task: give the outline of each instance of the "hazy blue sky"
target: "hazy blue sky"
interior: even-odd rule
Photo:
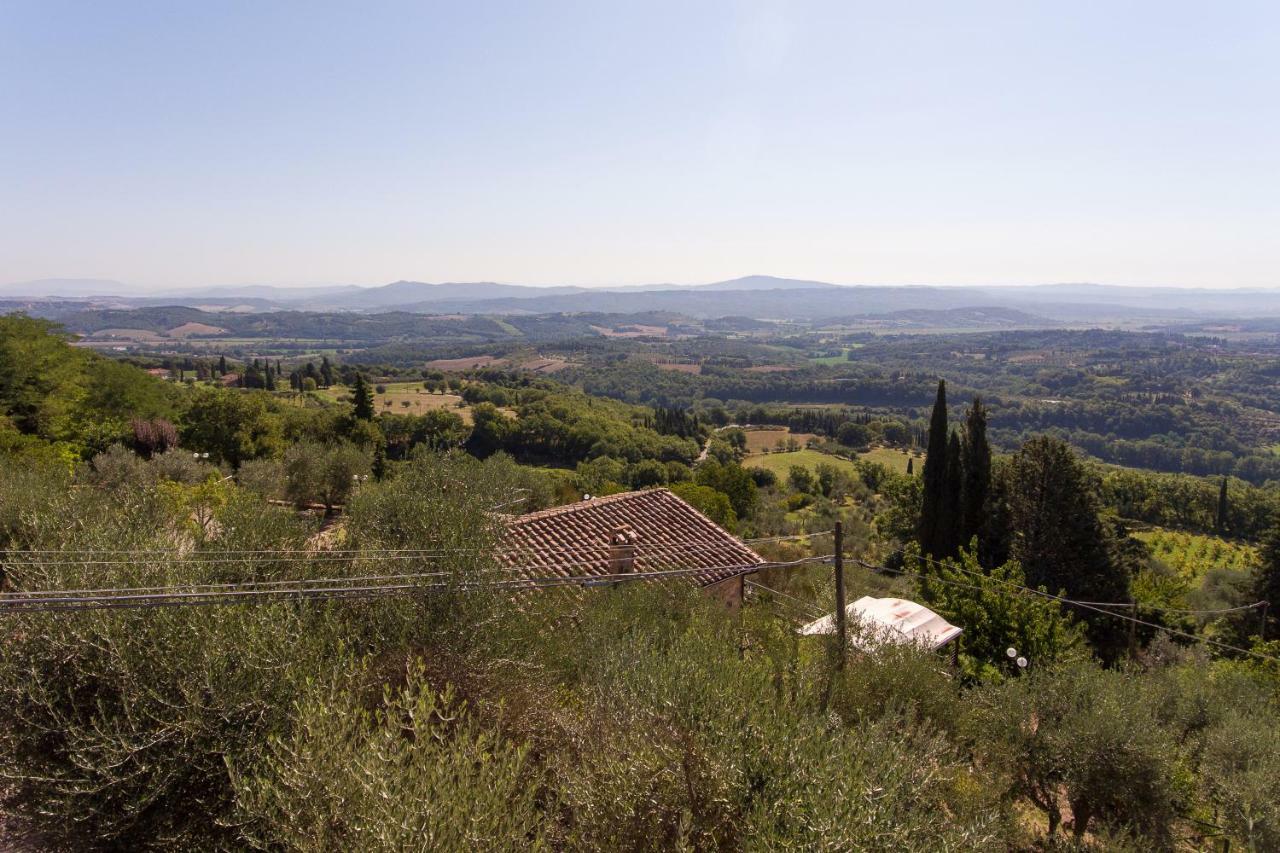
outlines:
[[[696,282],[760,273],[854,283],[1017,283],[1063,281],[1230,286],[1280,285],[1280,2],[1242,2],[751,2],[514,3],[61,2],[0,0],[0,282],[51,276],[109,277],[153,286],[194,284],[494,280],[534,283]]]

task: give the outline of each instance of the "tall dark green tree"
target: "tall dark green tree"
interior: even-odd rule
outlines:
[[[979,562],[986,568],[993,569],[1006,563],[1010,560],[1012,534],[1008,498],[1008,478],[1001,469],[994,469],[986,504],[986,514],[978,539],[979,546],[978,555]]]
[[[939,543],[944,556],[952,557],[957,555],[962,544],[962,505],[964,476],[961,440],[959,434],[953,431],[950,435],[947,447],[947,463],[943,499],[940,509],[938,526],[939,532]]]
[[[967,546],[973,537],[982,535],[988,512],[987,504],[991,486],[991,452],[987,437],[987,412],[980,399],[976,396],[966,415],[962,451],[963,484],[960,517],[960,545]]]
[[[919,524],[918,539],[924,556],[939,558],[945,555],[945,544],[942,540],[942,529],[940,525],[946,489],[948,429],[945,380],[940,380],[931,417],[926,456],[923,473],[923,494]]]
[[[334,375],[332,365],[327,356],[323,356],[320,371],[320,377],[324,386],[327,387],[334,385]]]
[[[1130,579],[1124,567],[1113,564],[1107,533],[1099,517],[1095,486],[1086,468],[1066,442],[1047,436],[1038,436],[1028,441],[1008,463],[1008,501],[1012,540],[1012,556],[1021,562],[1029,585],[1079,600],[1098,602],[1130,602]],[[1089,637],[1103,658],[1113,658],[1123,644],[1124,628],[1117,620],[1088,611],[1081,614],[1089,624]]]
[[[228,371],[228,367],[225,355],[220,355],[218,365],[218,371],[221,375],[225,375]]]
[[[354,417],[359,420],[371,420],[374,412],[374,399],[372,390],[362,375],[357,372],[353,389]]]

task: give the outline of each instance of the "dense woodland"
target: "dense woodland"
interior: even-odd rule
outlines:
[[[68,334],[46,321],[0,316],[0,591],[4,601],[52,591],[264,584],[413,572],[428,578],[407,595],[138,609],[0,611],[0,838],[25,836],[36,849],[1134,849],[1280,849],[1280,471],[1270,449],[1276,360],[1214,339],[1110,331],[873,338],[805,331],[785,340],[702,336],[669,343],[594,338],[540,348],[572,362],[552,376],[508,366],[441,372],[427,358],[478,353],[387,342],[352,353],[135,353],[113,360],[70,345]],[[965,629],[956,660],[905,645],[854,653],[794,630],[834,606],[831,569],[821,562],[764,570],[740,615],[729,614],[682,583],[512,597],[491,584],[501,517],[611,492],[666,485],[777,562],[831,554],[833,522],[844,525],[848,594],[912,597]],[[767,423],[812,437],[809,450],[749,454],[747,427]],[[395,381],[449,404],[413,414],[390,405]],[[910,474],[876,461],[875,451],[911,456]],[[664,370],[651,358],[659,352],[700,372]],[[795,462],[777,473],[761,457]]]

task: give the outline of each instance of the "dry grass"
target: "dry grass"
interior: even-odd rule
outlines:
[[[207,336],[227,334],[227,330],[223,328],[196,322],[188,322],[168,330],[167,335],[173,338],[181,338],[198,335]]]
[[[655,336],[660,337],[666,336],[668,330],[666,326],[630,325],[624,325],[612,328],[593,325],[590,327],[601,335],[608,337],[624,338],[651,337]]]
[[[818,438],[814,433],[793,433],[784,427],[777,429],[752,429],[744,430],[746,437],[746,447],[748,454],[753,455],[762,453],[766,450],[773,452],[777,450],[780,443],[785,446],[790,439],[794,439],[802,449],[809,441]]]
[[[425,368],[431,370],[438,370],[448,372],[455,372],[492,366],[502,366],[508,363],[505,358],[488,355],[482,355],[464,358],[448,359],[436,359],[425,363]]]
[[[429,411],[441,409],[453,412],[461,416],[466,423],[471,423],[471,412],[460,396],[452,394],[432,394],[420,387],[412,387],[404,388],[388,385],[386,394],[375,394],[375,411],[392,413],[421,415]]]

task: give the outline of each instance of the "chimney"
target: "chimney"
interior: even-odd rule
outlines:
[[[614,529],[610,536],[609,545],[609,573],[615,575],[628,574],[634,571],[634,564],[636,549],[636,536],[634,532],[626,527],[621,526]]]

